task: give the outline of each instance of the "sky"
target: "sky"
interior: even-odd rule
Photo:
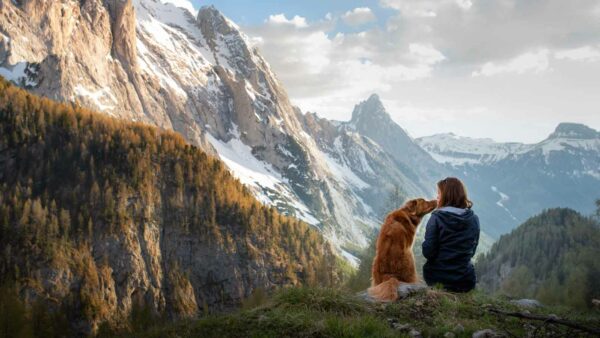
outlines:
[[[579,122],[600,130],[600,0],[495,0],[374,0],[368,1],[346,0],[285,0],[253,1],[231,0],[212,1],[192,0],[194,7],[213,5],[240,26],[270,64],[278,78],[284,85],[294,105],[329,119],[349,120],[354,106],[374,93],[379,94],[389,114],[413,137],[449,132],[471,137],[488,137],[499,141],[538,142],[548,136],[560,122]]]

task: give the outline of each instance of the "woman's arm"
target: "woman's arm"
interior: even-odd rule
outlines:
[[[437,222],[437,216],[434,214],[432,214],[427,223],[426,228],[425,239],[422,245],[422,252],[424,257],[429,260],[436,258],[438,253],[439,247],[439,228]]]

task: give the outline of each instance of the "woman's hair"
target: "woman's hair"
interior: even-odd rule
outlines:
[[[473,204],[468,198],[466,189],[464,185],[458,178],[454,177],[448,177],[436,183],[440,193],[440,200],[438,204],[438,208],[446,206],[450,206],[458,208],[471,208]]]

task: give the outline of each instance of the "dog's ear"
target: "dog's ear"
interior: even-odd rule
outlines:
[[[406,202],[405,207],[406,212],[407,212],[412,215],[416,214],[417,207],[418,203],[418,201],[413,199],[414,200],[408,200],[410,201]]]

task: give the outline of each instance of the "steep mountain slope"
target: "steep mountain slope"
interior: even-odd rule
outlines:
[[[181,133],[189,142],[220,156],[234,174],[262,201],[318,227],[336,244],[349,243],[366,245],[365,234],[377,225],[380,206],[377,197],[384,188],[369,186],[369,182],[381,182],[388,177],[391,184],[401,184],[407,194],[412,196],[430,194],[429,185],[406,164],[382,174],[364,172],[370,165],[367,159],[356,173],[345,159],[332,153],[333,142],[326,147],[316,142],[302,116],[292,107],[285,91],[263,58],[237,26],[212,7],[203,7],[195,18],[190,11],[159,0],[133,0],[120,1],[98,0],[77,1],[67,0],[49,2],[38,0],[10,1],[2,0],[0,11],[0,75],[33,92],[62,101],[74,101],[110,115],[130,120],[147,122]],[[377,146],[354,135],[343,140],[344,151],[362,162],[366,150],[373,150]],[[394,163],[403,163],[397,153],[391,153]],[[392,163],[384,154],[380,166]],[[376,178],[366,181],[368,174]]]
[[[488,230],[491,235],[497,236],[510,230],[522,221],[546,208],[562,206],[572,208],[588,215],[594,210],[594,201],[599,197],[600,185],[600,133],[584,125],[571,123],[561,123],[548,138],[537,144],[497,143],[490,140],[484,141],[441,135],[418,139],[418,143],[431,153],[433,157],[446,164],[448,169],[465,180],[474,198],[486,211],[482,218],[482,223],[489,222],[497,227]]]
[[[600,253],[600,226],[597,222],[583,216],[571,209],[550,209],[528,220],[510,233],[502,236],[487,254],[476,263],[480,286],[488,291],[505,293],[515,297],[535,298],[549,304],[561,304],[584,308],[592,306],[591,301],[600,297],[600,264],[597,258]]]
[[[189,317],[198,313],[235,307],[256,289],[268,290],[285,285],[314,284],[329,285],[337,280],[336,258],[331,247],[316,229],[262,205],[232,176],[219,160],[188,144],[177,134],[138,123],[127,122],[36,97],[0,80],[0,239],[0,284],[15,284],[22,299],[32,303],[41,301],[55,312],[60,310],[79,333],[91,332],[102,321],[115,322],[124,319],[135,305],[174,317]]]
[[[435,193],[435,187],[434,183],[445,176],[447,170],[438,163],[411,138],[398,124],[394,122],[386,111],[378,96],[374,94],[367,100],[356,105],[352,114],[352,119],[344,125],[345,129],[350,130],[354,130],[363,135],[368,137],[375,142],[392,157],[396,165],[412,183],[416,185],[423,191]]]
[[[425,196],[432,196],[434,192],[434,180],[443,175],[445,168],[436,162],[411,139],[390,117],[377,95],[373,94],[366,100],[356,105],[351,120],[346,122],[332,121],[318,117],[316,113],[298,114],[305,131],[314,139],[320,151],[329,157],[328,162],[334,161],[338,165],[344,165],[346,171],[356,176],[366,184],[362,196],[382,216],[391,210],[385,209],[386,196],[397,186],[404,197]]]

